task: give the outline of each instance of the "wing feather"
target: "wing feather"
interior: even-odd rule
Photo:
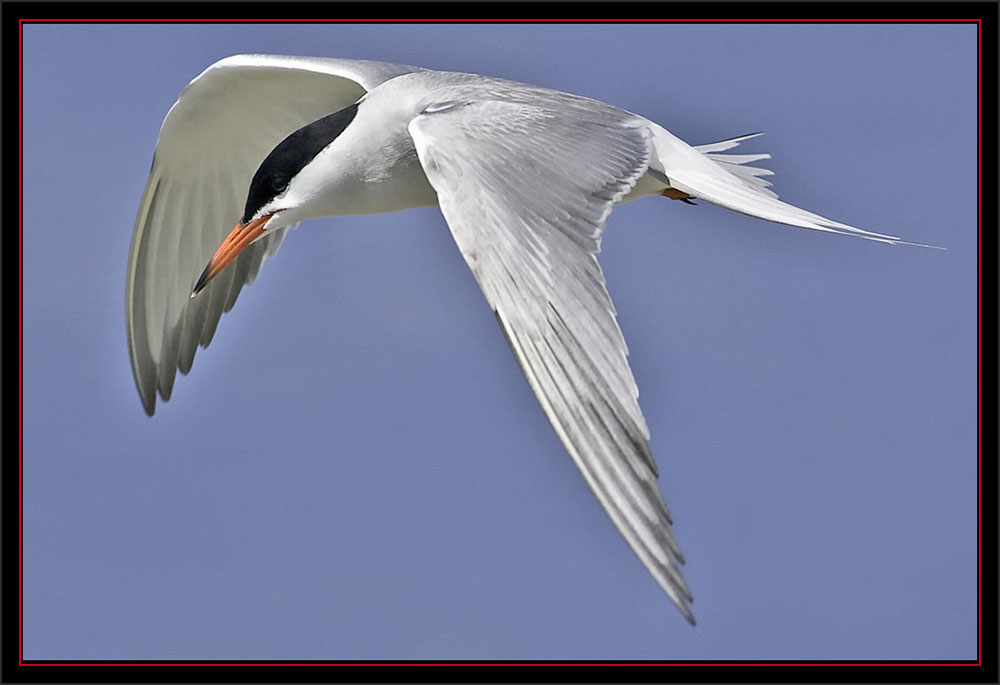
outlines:
[[[164,400],[169,399],[177,371],[189,372],[198,346],[209,345],[222,314],[232,308],[243,286],[254,280],[265,257],[275,253],[285,232],[281,230],[251,246],[197,298],[189,299],[190,291],[205,263],[241,216],[249,181],[262,159],[285,136],[304,125],[357,101],[366,91],[398,75],[420,70],[414,67],[369,61],[257,55],[237,55],[213,64],[186,87],[163,121],[149,177],[134,227],[126,281],[126,323],[133,374],[146,413],[154,414],[157,391]]]
[[[561,440],[622,535],[688,620],[694,623],[688,604],[692,598],[679,570],[684,560],[670,529],[671,519],[656,484],[657,470],[647,444],[648,430],[637,401],[638,391],[627,361],[627,350],[597,258],[605,220],[613,204],[627,194],[647,169],[651,148],[650,133],[643,120],[623,112],[617,119],[606,112],[592,120],[575,111],[571,117],[558,108],[505,101],[479,100],[431,107],[408,125],[419,156],[457,244],[487,298],[524,373]]]

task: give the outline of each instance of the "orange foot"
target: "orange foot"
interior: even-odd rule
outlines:
[[[671,187],[668,187],[660,194],[674,200],[680,200],[688,204],[696,204],[690,201],[690,195],[684,192]]]

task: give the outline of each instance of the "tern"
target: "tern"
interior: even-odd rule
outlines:
[[[727,153],[757,133],[692,147],[648,119],[600,101],[509,80],[374,61],[238,54],[211,65],[184,89],[163,122],[134,227],[126,281],[126,324],[133,375],[146,414],[153,415],[157,394],[169,400],[177,371],[189,372],[197,347],[209,345],[222,314],[232,308],[243,286],[255,280],[263,260],[276,252],[287,230],[308,219],[389,212],[437,204],[541,406],[579,470],[622,535],[664,591],[693,626],[692,595],[679,569],[685,560],[671,530],[672,520],[657,485],[658,473],[622,335],[597,257],[607,216],[615,204],[653,195],[689,202],[696,198],[769,221],[889,243],[907,242],[837,222],[780,201],[766,179],[772,172],[750,165],[770,155]]]

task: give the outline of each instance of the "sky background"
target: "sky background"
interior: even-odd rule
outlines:
[[[29,25],[24,27],[23,267],[24,657],[30,659],[809,659],[975,659],[976,649],[976,33],[972,25],[313,25]],[[690,628],[624,542],[561,446],[517,366],[438,209],[308,222],[291,234],[248,289],[152,420],[144,414],[132,381],[124,325],[124,280],[132,227],[163,117],[185,84],[217,59],[247,52],[366,58],[511,78],[597,98],[651,118],[693,145],[762,130],[746,151],[772,153],[775,189],[792,204],[865,229],[947,247],[948,251],[898,247],[779,226],[714,207],[649,198],[617,208],[609,218],[601,260],[625,335],[690,587],[699,626]]]

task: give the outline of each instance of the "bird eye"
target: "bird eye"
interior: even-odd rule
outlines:
[[[284,189],[287,185],[286,181],[280,177],[273,177],[270,183],[271,189],[276,193]]]

